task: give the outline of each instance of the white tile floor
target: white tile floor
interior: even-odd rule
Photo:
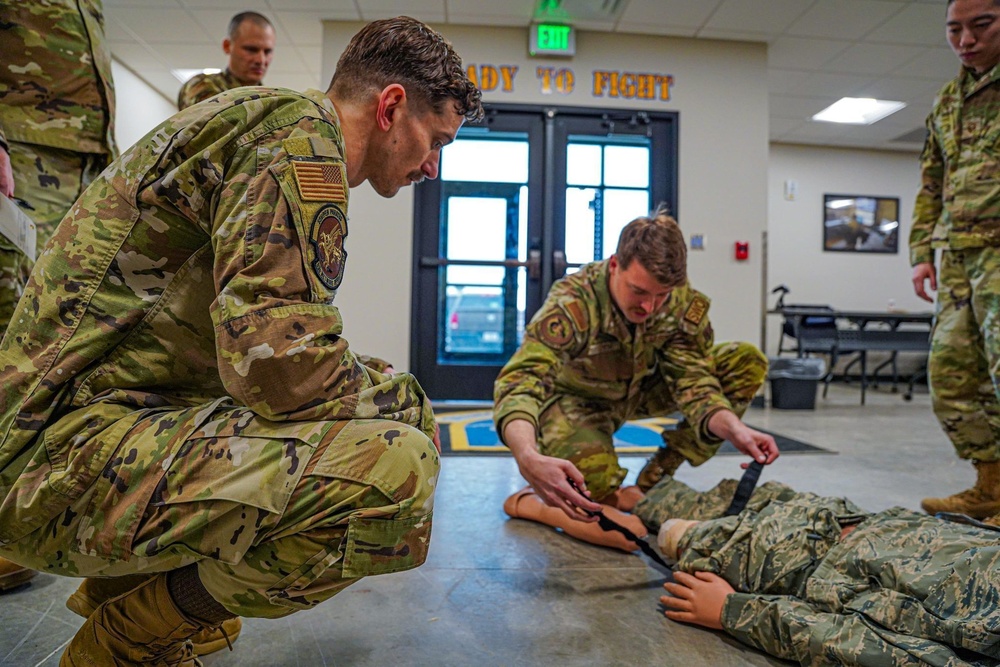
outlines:
[[[275,621],[248,619],[233,652],[222,652],[203,659],[207,667],[268,665],[476,665],[642,665],[706,667],[786,664],[743,646],[726,635],[680,625],[662,618],[657,603],[664,577],[638,557],[583,544],[538,525],[507,519],[500,508],[504,498],[523,485],[511,457],[446,457],[443,462],[430,557],[424,566],[414,571],[364,580],[315,610]],[[974,478],[972,466],[957,460],[931,413],[927,393],[918,393],[910,403],[884,389],[870,391],[867,405],[860,406],[857,387],[832,385],[828,399],[818,398],[816,411],[750,410],[747,423],[831,450],[837,454],[787,454],[765,471],[762,480],[778,479],[798,489],[849,497],[871,511],[899,504],[916,509],[922,496],[947,494],[968,486]],[[62,648],[82,621],[62,606],[77,582],[41,574],[30,586],[0,597],[0,665],[56,665]],[[682,467],[677,477],[698,488],[709,488],[721,478],[740,475],[737,456],[720,456],[698,468]],[[643,460],[631,457],[626,464],[635,475]]]

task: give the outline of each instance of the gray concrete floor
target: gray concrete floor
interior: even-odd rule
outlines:
[[[665,620],[657,606],[664,576],[639,557],[584,544],[539,525],[506,518],[501,509],[502,500],[523,485],[511,457],[446,457],[443,462],[430,555],[425,565],[413,571],[363,580],[317,609],[274,621],[248,619],[232,653],[224,651],[203,659],[207,667],[272,665],[476,665],[655,665],[701,667],[786,664],[740,644],[725,635]],[[922,496],[947,494],[968,486],[975,476],[971,465],[958,461],[932,415],[926,393],[918,393],[911,403],[884,388],[869,392],[866,406],[860,406],[857,386],[832,385],[828,399],[818,398],[815,411],[750,410],[746,422],[830,450],[837,454],[790,454],[782,457],[761,476],[786,482],[798,489],[849,497],[873,512],[898,504],[916,509]],[[62,650],[82,621],[63,606],[78,581],[41,574],[28,586],[0,597],[0,665],[57,665]],[[677,477],[697,488],[707,489],[724,477],[738,477],[740,457],[720,456],[698,468],[682,467]],[[632,480],[643,462],[641,458],[627,458]]]

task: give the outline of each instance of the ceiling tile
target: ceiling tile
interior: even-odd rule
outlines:
[[[771,0],[765,3],[749,2],[745,0],[725,0],[710,17],[705,25],[706,28],[726,30],[740,30],[765,33],[771,38],[775,37],[808,10],[815,0]]]
[[[891,2],[880,0],[818,0],[813,7],[791,25],[787,31],[789,35],[800,36],[849,39],[859,39],[900,11],[905,6],[898,2]]]
[[[141,7],[157,9],[170,8],[178,8],[183,6],[181,0],[104,0],[103,5],[106,13],[110,9],[116,9],[120,7]]]
[[[162,62],[169,63],[172,69],[188,69],[221,68],[227,67],[228,58],[221,49],[221,39],[219,44],[203,44],[199,45],[187,44],[155,44],[149,46],[159,57]]]
[[[894,70],[922,55],[924,48],[912,46],[897,46],[881,44],[854,44],[841,54],[825,64],[824,69],[832,72],[866,74],[885,74]]]
[[[862,97],[875,97],[881,99],[897,100],[909,103],[925,102],[929,103],[944,84],[923,79],[894,77],[880,79],[858,89],[855,94]]]
[[[147,68],[164,68],[169,62],[156,52],[136,42],[130,42],[108,42],[113,56],[130,69],[136,71]]]
[[[282,28],[285,35],[289,35],[292,42],[298,46],[322,46],[323,20],[344,20],[353,21],[360,20],[357,11],[351,10],[348,16],[347,12],[339,16],[328,16],[327,13],[312,11],[280,12],[276,13],[275,18]]]
[[[149,43],[163,42],[186,43],[197,43],[211,37],[205,28],[186,11],[182,9],[120,8],[114,12],[113,17],[140,39]]]
[[[402,15],[410,16],[426,22],[435,23],[444,23],[446,14],[444,0],[356,0],[363,20],[368,21],[385,18],[390,18]]]
[[[721,4],[722,0],[661,0],[651,1],[629,2],[619,20],[619,24],[654,26],[679,26],[699,28],[703,26],[712,15],[714,10]]]
[[[446,0],[446,11],[449,22],[455,22],[455,16],[469,17],[476,16],[482,17],[478,24],[491,25],[490,18],[495,17],[517,18],[523,21],[520,25],[527,25],[533,18],[537,0],[505,0],[501,2],[497,0]],[[500,25],[509,25],[507,22]]]
[[[791,89],[790,94],[805,96],[821,96],[834,95],[838,98],[844,96],[856,96],[857,91],[874,82],[876,77],[867,77],[863,75],[841,74],[822,72],[817,72]]]
[[[802,97],[770,94],[768,99],[771,117],[776,117],[803,120],[808,120],[813,115],[825,108],[838,99],[836,95],[821,97]]]
[[[528,18],[514,15],[474,14],[457,13],[453,11],[448,11],[448,23],[455,25],[467,25],[471,26],[487,24],[494,27],[525,27],[531,24],[530,15]]]
[[[898,72],[902,75],[917,76],[940,81],[942,85],[949,80],[957,76],[961,68],[960,62],[950,48],[936,48],[927,50],[923,55],[919,56],[909,63],[905,71]]]
[[[770,43],[768,49],[768,66],[787,69],[818,69],[851,46],[851,42],[834,40],[812,39],[784,36]]]
[[[359,16],[355,0],[266,0],[274,12],[302,11],[306,10],[320,12],[324,18],[343,20],[347,19],[358,20]]]
[[[621,33],[648,34],[678,37],[695,37],[698,30],[696,26],[664,25],[654,25],[642,23],[624,22],[619,22],[614,31]]]
[[[229,11],[232,15],[242,11],[255,11],[266,14],[271,9],[265,0],[175,0],[179,3],[191,9],[217,9]]]
[[[705,39],[715,39],[731,41],[743,41],[750,42],[767,43],[773,37],[769,33],[761,32],[733,30],[706,28],[701,28],[696,33],[697,37]]]
[[[945,28],[945,2],[934,2],[933,4],[911,3],[900,12],[878,27],[867,37],[880,43],[910,44],[923,46],[932,45],[946,45]]]
[[[768,92],[771,94],[785,94],[800,84],[812,74],[809,72],[798,70],[788,70],[773,68],[768,68]]]

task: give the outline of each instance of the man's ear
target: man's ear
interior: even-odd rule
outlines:
[[[397,117],[398,112],[406,103],[407,98],[405,88],[399,84],[393,83],[384,88],[379,95],[378,100],[376,114],[376,121],[378,128],[382,131],[388,131]]]
[[[231,51],[232,43],[228,37],[224,39],[222,44],[225,55],[230,55]]]

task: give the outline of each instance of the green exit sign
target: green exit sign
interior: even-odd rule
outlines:
[[[529,53],[533,56],[573,56],[575,52],[575,31],[572,26],[549,24],[536,24],[530,27],[529,36]]]

